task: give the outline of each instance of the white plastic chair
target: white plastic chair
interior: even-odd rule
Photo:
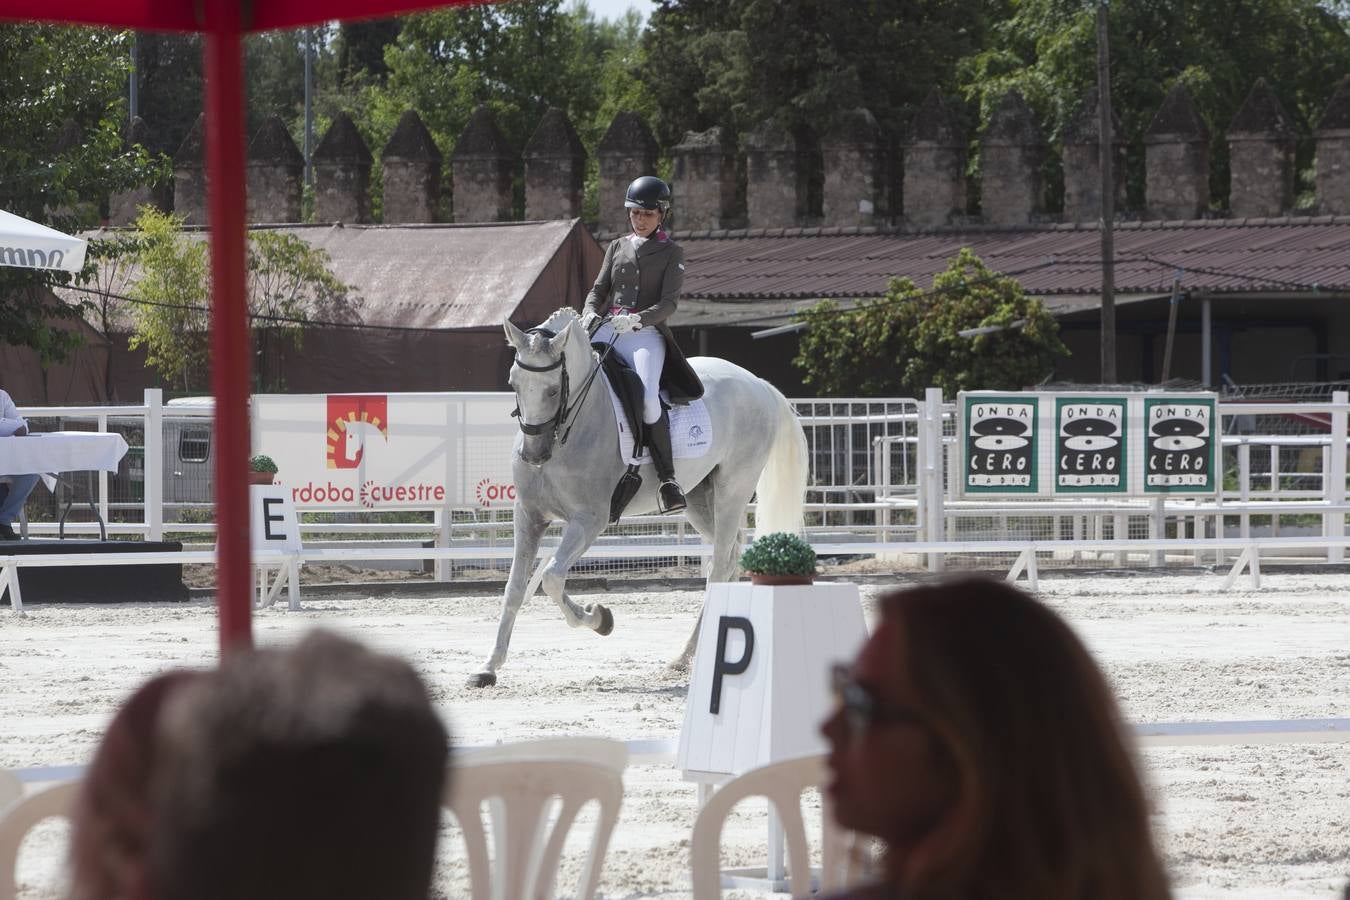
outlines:
[[[592,739],[560,739],[499,746],[465,754],[454,761],[443,803],[456,819],[464,835],[470,874],[472,900],[544,900],[552,895],[563,844],[580,808],[590,801],[598,802],[598,817],[576,893],[578,900],[592,900],[597,889],[604,858],[617,819],[623,793],[622,773],[628,754],[622,743]],[[490,861],[481,811],[484,803],[488,804],[493,853]],[[562,801],[555,821],[549,822],[555,799]]]
[[[5,769],[0,769],[0,814],[4,814],[5,809],[24,795],[24,787],[17,775]]]
[[[73,781],[55,785],[29,795],[7,807],[0,816],[0,900],[15,900],[17,895],[16,868],[19,851],[25,837],[40,822],[51,817],[69,817],[80,782]]]
[[[748,797],[763,796],[774,806],[781,823],[786,841],[790,891],[794,899],[811,897],[812,877],[806,832],[801,807],[801,796],[807,789],[823,787],[827,774],[824,755],[813,755],[771,764],[744,773],[732,779],[712,794],[696,817],[691,842],[692,887],[694,900],[714,900],[721,897],[720,841],[726,817],[735,805]],[[821,893],[841,891],[856,884],[866,872],[863,838],[836,825],[826,792],[822,789],[822,866],[819,886]]]
[[[454,758],[457,764],[485,764],[491,762],[538,760],[568,760],[588,763],[622,774],[628,763],[629,755],[626,743],[612,739],[591,737],[561,737],[530,740],[499,744],[466,751]]]

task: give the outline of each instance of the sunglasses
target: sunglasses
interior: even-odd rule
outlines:
[[[831,667],[831,688],[836,701],[844,712],[846,721],[852,734],[858,736],[878,727],[899,724],[924,724],[924,719],[915,709],[904,707],[886,707],[876,697],[872,690],[856,680],[848,665],[837,664]]]

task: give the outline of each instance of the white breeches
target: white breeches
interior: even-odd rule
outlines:
[[[643,419],[645,424],[652,424],[660,418],[662,412],[659,396],[660,379],[664,364],[666,349],[663,336],[654,326],[618,335],[612,351],[616,353],[636,371],[644,387]],[[605,322],[592,338],[592,342],[607,343],[614,334],[609,323]]]

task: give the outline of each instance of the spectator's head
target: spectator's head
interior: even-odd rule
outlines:
[[[233,656],[205,683],[188,686],[166,711],[160,731],[163,763],[155,777],[156,820],[149,875],[153,900],[425,900],[429,893],[448,754],[447,735],[419,678],[407,664],[331,634],[315,632],[293,648],[251,651]]]
[[[1073,898],[1154,900],[1168,896],[1167,881],[1153,845],[1145,797],[1112,692],[1082,643],[1059,616],[1021,591],[998,581],[963,579],[888,594],[882,599],[881,620],[851,669],[839,677],[840,707],[823,728],[831,743],[832,797],[840,825],[882,838],[887,845],[887,876],[908,897],[998,897],[1010,900],[1067,900]]]
[[[203,673],[181,671],[162,674],[145,683],[128,698],[111,721],[82,783],[72,812],[70,900],[104,900],[139,896],[143,891],[144,869],[151,830],[151,779],[160,759],[155,740],[157,724],[168,699],[196,680],[208,677]]]

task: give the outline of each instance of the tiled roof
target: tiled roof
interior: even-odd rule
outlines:
[[[362,324],[425,329],[498,329],[503,318],[515,311],[568,240],[580,241],[597,262],[603,252],[576,219],[569,220],[451,225],[287,225],[268,228],[296,235],[331,255],[330,269],[338,279],[352,287],[359,299],[358,314]],[[131,305],[121,303],[119,327],[130,328]],[[58,294],[72,301],[88,298],[56,289]],[[208,236],[204,229],[190,229],[188,233],[201,240]],[[124,273],[129,282],[138,279],[139,273],[134,267]],[[599,268],[588,260],[576,264]],[[88,232],[85,237],[98,237],[100,232]]]
[[[1100,235],[1094,224],[1018,227],[978,227],[916,232],[889,232],[875,228],[756,230],[676,234],[686,253],[687,266],[683,297],[700,301],[726,301],[846,299],[882,296],[891,277],[908,277],[924,289],[962,247],[970,247],[991,268],[1016,277],[1035,296],[1073,295],[1097,297],[1101,292]],[[1122,223],[1115,228],[1115,291],[1127,295],[1169,293],[1177,268],[1183,269],[1183,290],[1216,293],[1298,293],[1350,291],[1350,216]]]

